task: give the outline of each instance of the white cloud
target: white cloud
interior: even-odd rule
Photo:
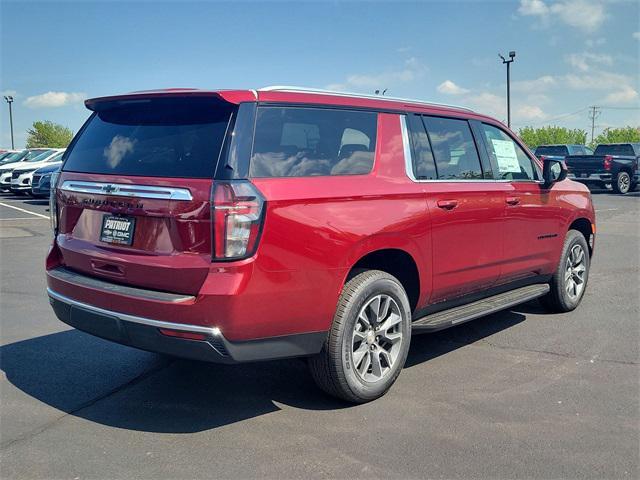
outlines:
[[[400,70],[391,70],[376,74],[349,74],[344,82],[330,84],[325,87],[330,90],[347,90],[366,91],[372,93],[377,89],[382,90],[386,88],[393,90],[396,85],[410,83],[422,77],[427,69],[418,59],[412,57],[404,61],[404,67]]]
[[[556,80],[553,76],[549,75],[545,75],[536,79],[530,80],[525,80],[512,82],[512,89],[517,92],[521,92],[530,93],[537,92],[546,91],[556,85]]]
[[[18,92],[16,90],[8,89],[0,92],[0,95],[5,96],[10,96],[14,97],[14,99],[18,96]]]
[[[43,94],[27,97],[23,104],[29,108],[54,108],[82,102],[86,98],[86,94],[79,92],[56,92],[50,91]]]
[[[548,117],[539,106],[535,105],[521,104],[523,105],[516,105],[513,114],[514,121],[518,122],[534,120],[543,120]]]
[[[591,48],[591,47],[604,45],[606,43],[606,39],[601,37],[600,38],[592,39],[587,39],[585,42],[586,46]]]
[[[569,26],[589,32],[597,30],[603,23],[607,17],[603,3],[598,1],[590,0],[563,0],[548,4],[541,0],[521,0],[518,10],[519,15],[536,17],[543,25],[548,25],[554,21],[559,21]]]
[[[439,85],[438,84],[437,90],[438,92],[449,95],[461,95],[469,92],[469,90],[459,86],[450,80],[446,80]]]
[[[546,16],[549,12],[549,7],[541,0],[521,0],[520,6],[517,11],[522,15],[529,16]]]
[[[611,104],[618,104],[631,102],[638,99],[638,92],[630,86],[625,86],[617,91],[610,93],[604,98],[603,102]]]
[[[613,65],[613,58],[607,54],[599,54],[588,52],[584,52],[580,53],[574,53],[566,56],[566,61],[573,67],[584,72],[589,71],[593,63],[609,66]]]
[[[632,37],[635,39],[640,40],[640,31],[637,31],[632,33]]]

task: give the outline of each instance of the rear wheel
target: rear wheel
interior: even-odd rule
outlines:
[[[579,305],[587,286],[590,264],[589,252],[586,239],[578,230],[568,230],[558,267],[550,283],[550,292],[539,300],[550,312],[567,312],[573,310]]]
[[[356,275],[345,284],[339,300],[333,323],[322,351],[309,359],[311,373],[318,386],[331,395],[355,403],[364,403],[375,399],[385,394],[398,377],[405,363],[409,347],[411,334],[411,315],[409,302],[405,290],[396,278],[382,271],[370,270]]]
[[[631,178],[628,172],[624,171],[620,171],[617,175],[615,180],[611,182],[614,192],[621,194],[627,194],[631,189]]]

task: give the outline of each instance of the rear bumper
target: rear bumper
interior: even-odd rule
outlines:
[[[610,183],[612,177],[611,173],[591,173],[586,176],[572,174],[570,173],[567,177],[575,181],[584,182],[591,182]]]
[[[149,351],[198,360],[227,364],[277,359],[312,355],[319,352],[326,337],[326,332],[305,333],[237,342],[228,341],[218,328],[169,322],[132,315],[97,307],[75,300],[48,288],[49,300],[57,317],[63,322],[78,329],[99,337],[118,343]],[[205,336],[202,340],[194,340],[163,335],[161,329]]]

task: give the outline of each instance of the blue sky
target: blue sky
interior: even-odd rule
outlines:
[[[253,88],[273,84],[298,85],[372,93],[375,89],[388,88],[388,94],[466,105],[505,120],[505,72],[497,53],[518,52],[512,70],[512,126],[556,124],[585,130],[589,125],[587,106],[605,106],[597,120],[598,130],[609,126],[640,125],[639,69],[640,29],[640,6],[636,1],[534,0],[488,2],[266,2],[37,2],[0,0],[0,91],[14,96],[14,129],[17,146],[23,146],[27,130],[34,120],[53,120],[77,131],[88,115],[81,101],[85,98],[144,89],[174,87],[225,88]],[[0,145],[9,146],[9,125],[6,104],[1,105]]]

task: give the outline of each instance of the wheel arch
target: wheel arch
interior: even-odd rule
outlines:
[[[587,243],[589,250],[590,258],[593,254],[593,243],[589,241],[593,232],[593,228],[591,220],[585,217],[580,217],[573,220],[569,226],[567,231],[571,230],[575,230],[579,232],[584,236]]]
[[[380,270],[390,274],[397,278],[405,290],[409,299],[411,310],[415,310],[420,298],[421,288],[420,273],[418,268],[418,264],[412,255],[404,249],[394,247],[392,248],[382,248],[370,251],[360,256],[351,266],[344,280],[345,283],[360,271],[365,270]]]

